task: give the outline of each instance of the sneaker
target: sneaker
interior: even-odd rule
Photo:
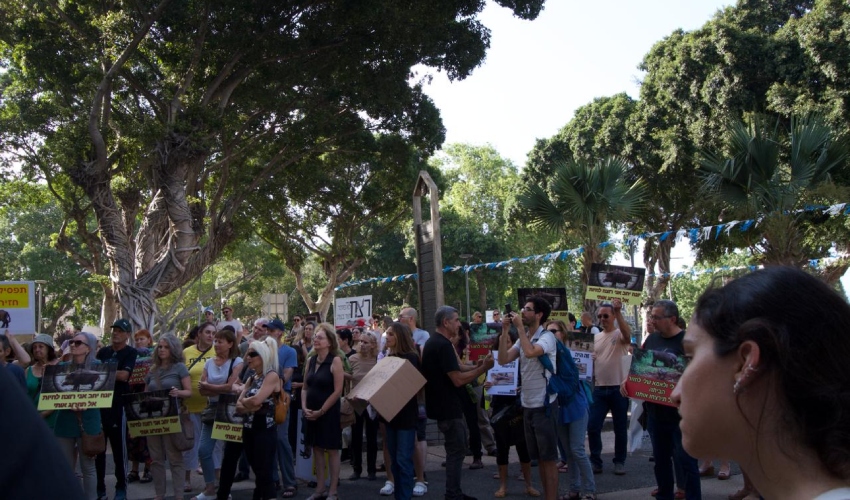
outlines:
[[[381,488],[380,493],[380,495],[385,496],[390,496],[394,494],[394,483],[391,481],[386,481],[385,485]]]
[[[626,475],[626,471],[623,463],[615,463],[614,470],[614,474],[617,475]]]
[[[416,482],[412,493],[414,497],[418,497],[422,496],[426,494],[428,490],[427,486],[422,482]]]
[[[152,476],[150,471],[149,470],[145,470],[143,474],[139,480],[140,483],[149,483],[153,481]]]
[[[597,465],[593,464],[592,467],[592,472],[595,474],[600,474],[603,472],[603,468],[601,465]]]

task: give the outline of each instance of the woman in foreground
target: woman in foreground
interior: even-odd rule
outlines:
[[[673,400],[679,407],[684,448],[693,456],[723,456],[739,462],[764,498],[833,500],[850,499],[850,357],[850,305],[823,282],[799,270],[782,267],[771,267],[736,279],[724,287],[707,291],[698,301],[684,340],[684,348],[688,365],[674,391]]]

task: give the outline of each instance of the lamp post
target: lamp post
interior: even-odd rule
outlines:
[[[466,253],[458,256],[464,260],[465,282],[466,298],[466,318],[469,322],[471,317],[470,310],[470,300],[469,289],[468,272],[468,268],[467,264],[469,259],[474,255]]]

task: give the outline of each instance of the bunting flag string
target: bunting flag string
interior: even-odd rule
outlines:
[[[738,231],[745,232],[757,227],[761,220],[749,219],[748,220],[723,222],[714,225],[692,228],[684,228],[662,232],[650,232],[613,239],[600,243],[598,247],[603,248],[611,245],[635,243],[639,240],[647,240],[658,237],[662,242],[673,235],[677,243],[687,236],[691,243],[710,240],[713,233],[716,240],[724,232],[728,236],[734,228],[738,227]],[[478,269],[497,269],[516,263],[560,261],[581,255],[585,250],[581,247],[525,257],[513,257],[503,261],[497,262],[449,266],[443,268],[443,273],[472,271]],[[417,272],[391,277],[377,277],[350,281],[336,286],[336,290],[363,284],[401,282],[418,278]],[[808,206],[793,213],[821,211],[831,216],[850,215],[850,203],[841,203],[830,206]],[[678,277],[687,275],[695,276],[709,272],[748,269],[754,270],[761,266],[742,266],[695,271],[691,270],[674,273],[648,274],[647,277],[664,276]],[[845,257],[829,257],[820,259],[811,259],[809,265],[816,268],[827,262],[829,264]]]

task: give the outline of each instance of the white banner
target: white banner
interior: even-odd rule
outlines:
[[[334,324],[337,329],[350,328],[357,325],[358,320],[362,320],[364,325],[368,325],[372,314],[372,295],[342,298],[337,298],[335,302],[334,313]]]
[[[505,365],[498,364],[498,351],[493,351],[494,367],[488,371],[488,379],[493,385],[486,391],[491,395],[502,395],[517,396],[519,359]]]

